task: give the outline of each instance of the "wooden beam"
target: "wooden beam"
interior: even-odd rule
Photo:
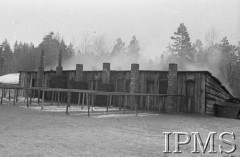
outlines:
[[[79,91],[78,96],[78,106],[80,106],[80,101],[81,93]]]
[[[28,96],[28,92],[26,88],[26,94],[27,92],[26,96],[27,102],[27,108],[29,108],[29,103]]]
[[[38,106],[40,103],[40,89],[38,89]]]
[[[124,113],[125,115],[125,111],[127,103],[127,95],[125,95],[125,99],[124,108]]]
[[[16,90],[18,89],[14,89],[14,94],[13,105],[15,106],[16,94]]]
[[[106,96],[107,98],[106,111],[107,112],[108,112],[108,108],[109,100],[109,96]]]
[[[85,99],[85,95],[87,94],[83,93],[82,96],[83,94],[82,103],[81,109],[83,110],[84,103]]]
[[[44,104],[45,91],[43,91],[42,96],[42,97],[41,110],[43,110]]]
[[[10,94],[11,90],[9,88],[9,103],[11,100],[11,92]]]
[[[69,90],[67,93],[67,99],[66,110],[66,114],[69,115],[68,108],[69,106],[70,108],[71,100],[71,92]]]
[[[2,93],[1,100],[1,104],[3,104],[4,91],[4,88],[2,88]]]
[[[136,116],[138,116],[138,105],[136,100],[133,102],[135,102],[135,106]],[[137,96],[135,96],[134,98],[135,100]]]
[[[90,117],[90,112],[89,109],[90,111],[89,99],[89,95],[90,94],[86,93],[86,100],[88,111],[88,117]]]
[[[54,91],[52,91],[51,102],[51,107],[53,105],[54,95]]]
[[[60,98],[60,92],[58,90],[57,94],[57,98],[58,106],[59,108]]]

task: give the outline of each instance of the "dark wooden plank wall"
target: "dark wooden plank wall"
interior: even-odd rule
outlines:
[[[175,98],[175,102],[177,103],[177,112],[186,112],[214,114],[214,106],[213,104],[217,101],[223,101],[229,97],[230,95],[222,86],[220,82],[215,79],[210,73],[206,72],[183,72],[178,72],[178,89],[177,94],[184,96]],[[158,94],[161,87],[159,81],[167,81],[167,71],[139,71],[139,93],[151,93]],[[111,71],[110,76],[110,83],[114,85],[114,91],[129,92],[130,74],[132,73],[129,71]],[[102,71],[83,71],[84,75],[83,80],[88,82],[88,89],[96,90],[98,85],[101,81]],[[146,108],[148,103],[150,109],[154,109],[158,108],[159,104],[163,107],[162,100],[159,101],[157,97],[152,96],[148,98],[145,96],[140,96],[137,98],[141,108]],[[20,86],[25,87],[31,87],[33,79],[36,87],[37,85],[37,72],[20,72]],[[67,75],[68,79],[68,87],[70,87],[71,80],[75,80],[75,71],[74,70],[70,71],[63,71],[63,74]],[[55,74],[55,71],[47,71],[44,75],[44,86],[49,88],[49,83],[50,75]],[[114,98],[113,103],[119,104],[123,103],[123,98]],[[21,94],[24,96],[24,93]]]
[[[183,112],[200,113],[204,113],[205,111],[205,76],[204,72],[178,72],[178,93],[176,94],[183,95],[183,97],[178,97],[177,100],[178,107],[177,110],[179,112]]]
[[[206,80],[206,113],[209,114],[214,115],[215,113],[215,105],[213,105],[217,102],[221,102],[231,97],[231,95],[221,84],[217,79],[210,75],[207,75]]]

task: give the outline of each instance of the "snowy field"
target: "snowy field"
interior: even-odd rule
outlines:
[[[0,156],[23,157],[42,157],[61,156],[59,157],[72,156],[76,157],[83,156],[117,156],[149,156],[154,157],[165,156],[227,156],[239,157],[240,151],[240,120],[196,115],[174,114],[165,114],[141,113],[137,116],[133,113],[122,114],[122,111],[112,111],[108,113],[104,112],[91,112],[90,118],[83,112],[80,114],[71,111],[69,116],[62,112],[50,112],[47,110],[55,107],[46,105],[42,111],[36,106],[31,106],[27,109],[25,104],[20,103],[15,106],[4,99],[4,104],[0,106]],[[236,139],[237,151],[230,155],[222,154],[201,154],[192,155],[192,141],[189,145],[179,146],[184,153],[175,155],[173,154],[163,154],[165,144],[163,132],[172,132],[179,131],[191,132],[198,131],[205,142],[209,132],[212,131],[219,133],[226,131],[230,131],[236,134]],[[170,150],[174,150],[174,145],[173,136],[170,139]],[[216,137],[215,148],[218,151],[219,142]],[[64,106],[59,107],[63,110]]]

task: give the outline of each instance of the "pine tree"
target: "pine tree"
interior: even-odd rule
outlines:
[[[136,38],[135,34],[132,38],[132,41],[131,39],[130,43],[128,47],[128,50],[129,56],[133,59],[131,60],[136,61],[140,58],[140,54],[138,53],[140,49],[139,42]]]
[[[190,60],[193,60],[193,53],[191,52],[192,48],[190,40],[189,34],[186,27],[182,22],[178,28],[177,27],[177,32],[174,32],[174,35],[170,37],[173,41],[173,45],[172,43],[169,47],[169,50],[174,54],[182,58]]]
[[[132,38],[132,40],[131,40],[129,45],[128,48],[129,53],[136,54],[138,53],[140,49],[139,42],[136,38],[135,34]]]
[[[231,53],[234,49],[234,46],[229,44],[229,42],[226,36],[220,41],[220,42],[219,46],[222,52],[223,53],[227,54]]]
[[[42,49],[46,50],[45,51],[45,65],[48,66],[52,67],[56,65],[58,60],[59,49],[62,49],[62,57],[63,61],[69,58],[70,57],[67,50],[67,47],[64,41],[61,39],[60,38],[59,34],[54,35],[53,31],[52,33],[51,31],[48,35],[44,36],[43,40],[38,47],[38,58],[40,58],[40,54]]]
[[[7,73],[11,72],[12,69],[11,68],[12,61],[13,57],[13,54],[9,43],[6,38],[2,43],[1,46],[1,55],[4,59],[5,65],[4,65],[6,70],[4,71]]]
[[[125,42],[123,42],[121,38],[118,38],[116,41],[116,43],[113,48],[112,52],[111,56],[112,54],[112,56],[117,55],[124,51],[125,49]]]

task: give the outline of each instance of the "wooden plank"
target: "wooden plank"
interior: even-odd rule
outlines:
[[[158,103],[159,101],[158,106],[158,110],[160,115],[161,114],[161,110],[162,98],[160,102],[160,97],[158,97]]]
[[[215,84],[207,81],[206,84],[207,86],[211,87],[217,91],[224,93],[226,93],[226,91],[222,89],[219,85],[220,84]]]
[[[38,89],[38,106],[40,102],[40,89]]]
[[[215,97],[210,96],[212,95],[207,95],[206,98],[207,99],[215,101],[217,101],[217,99],[215,99]]]
[[[207,104],[214,104],[218,101],[215,101],[207,99],[207,101],[206,99]]]
[[[1,100],[1,104],[3,104],[4,91],[4,88],[2,88],[2,93]]]
[[[216,80],[213,80],[209,75],[207,78],[207,83],[212,84],[212,88],[213,87],[220,89],[219,91],[221,91],[221,93],[222,93],[226,96],[224,97],[229,97],[230,96],[229,93],[228,94],[225,88],[224,90],[221,83],[220,85],[217,81],[216,83]]]
[[[54,91],[52,91],[51,94],[52,94],[51,97],[51,107],[53,105],[54,95]]]
[[[67,92],[67,99],[66,110],[66,114],[69,115],[68,108],[70,107],[71,103],[71,92]]]
[[[86,102],[88,110],[88,117],[90,117],[90,110],[89,99],[89,95],[90,94],[86,93]]]
[[[119,99],[119,103],[120,101],[119,106],[119,111],[121,111],[122,98],[122,96],[120,94],[118,97]]]
[[[28,97],[28,91],[26,89],[26,94],[27,104],[27,108],[29,108],[29,104]]]
[[[226,99],[218,95],[214,95],[213,93],[206,92],[206,97],[210,99],[212,99],[210,98],[222,101],[226,100]]]
[[[150,101],[149,103],[150,99],[150,96],[147,96],[147,110],[149,113],[149,108],[150,104],[149,106]]]
[[[82,104],[81,108],[83,111],[83,108],[85,100],[85,95],[87,94],[83,93]]]
[[[224,93],[222,93],[218,91],[217,91],[212,88],[208,86],[206,86],[206,91],[207,93],[211,93],[212,94],[220,97],[225,98],[225,97]]]
[[[215,112],[207,110],[206,109],[206,114],[211,115],[215,115]]]
[[[94,103],[94,95],[92,94],[90,94],[91,102],[92,111],[93,111]]]
[[[14,89],[14,93],[13,104],[15,106],[16,94],[16,90],[18,89]]]
[[[214,104],[210,104],[206,103],[208,104],[206,105],[208,109],[215,109],[215,105]]]
[[[138,105],[136,101],[137,100],[133,101],[135,102],[135,108],[136,116],[138,116]],[[136,95],[135,99],[136,97],[137,97]]]
[[[199,113],[199,109],[198,98],[199,97],[198,92],[200,90],[199,85],[200,79],[198,75],[199,74],[195,74],[194,78],[195,76],[195,84],[194,89],[195,87],[194,92],[194,111],[195,113]]]
[[[58,106],[59,108],[60,98],[60,92],[58,90],[57,94],[58,93],[57,97],[58,97],[57,103],[58,101]]]
[[[108,112],[109,99],[109,96],[107,96],[107,101],[106,108],[106,112]]]
[[[16,100],[14,101],[18,102],[19,89],[16,89]]]
[[[42,99],[41,110],[43,110],[44,104],[45,91],[43,91]]]
[[[80,106],[80,101],[81,93],[79,91],[78,98],[78,106]]]
[[[225,97],[227,95],[225,91],[221,90],[218,90],[216,87],[207,85],[207,87],[213,91],[214,91],[224,96]]]
[[[127,105],[127,95],[125,95],[124,110],[124,114],[125,114],[125,110]]]
[[[9,88],[8,92],[9,90],[9,103],[11,100],[11,90]]]
[[[206,103],[205,98],[206,100],[206,78],[205,74],[202,74],[201,85],[201,90],[200,94],[201,92],[200,97],[200,113],[205,114]]]

